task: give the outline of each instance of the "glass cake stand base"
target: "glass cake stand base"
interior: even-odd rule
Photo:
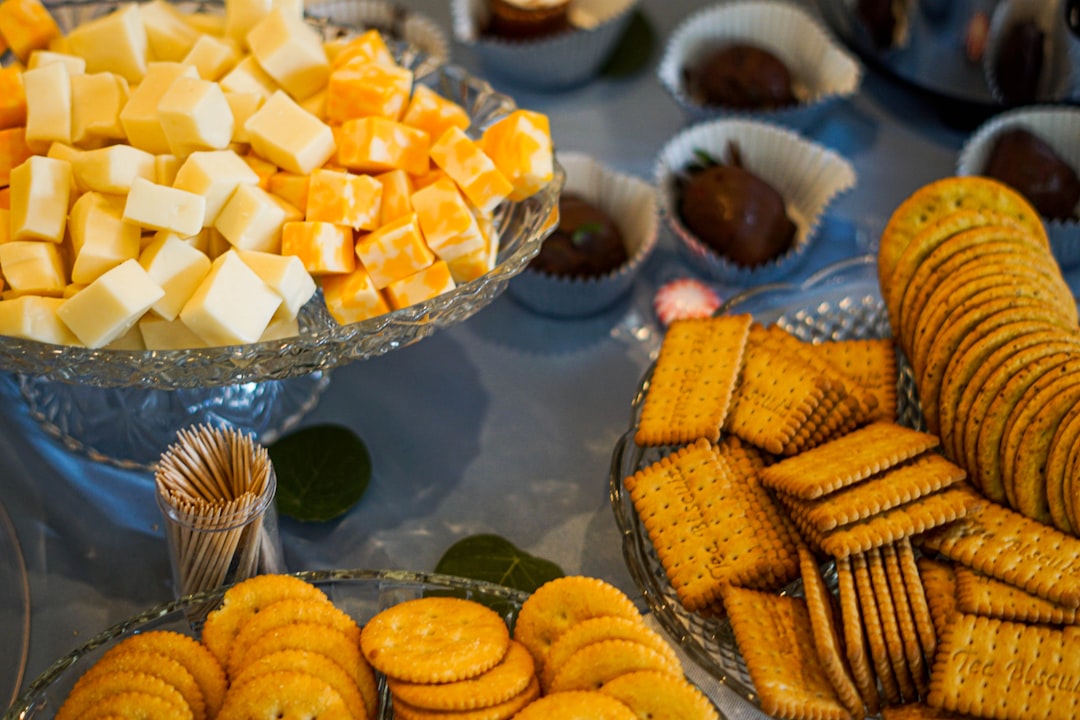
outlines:
[[[210,388],[168,390],[118,387],[110,388],[84,386],[23,375],[17,376],[18,387],[31,415],[47,434],[55,438],[68,449],[92,460],[125,469],[153,471],[163,451],[176,441],[176,431],[189,426],[203,424],[219,427],[234,427],[253,434],[260,443],[268,444],[297,424],[316,404],[329,383],[329,372],[321,371],[288,379],[246,383]]]

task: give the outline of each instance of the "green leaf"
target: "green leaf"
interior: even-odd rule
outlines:
[[[276,504],[279,514],[303,521],[326,521],[344,514],[360,499],[369,484],[372,468],[370,455],[364,443],[351,429],[342,426],[327,424],[305,427],[284,436],[267,447],[277,478]]]
[[[617,78],[630,76],[644,69],[650,61],[656,42],[656,33],[643,12],[636,10],[612,53],[601,68],[600,75],[610,78]]]
[[[530,593],[548,581],[564,575],[562,569],[554,563],[531,555],[521,550],[502,537],[492,534],[479,534],[464,538],[453,545],[442,555],[434,572],[489,582]]]
[[[575,230],[571,238],[571,243],[577,247],[587,242],[590,236],[603,232],[604,228],[603,224],[599,222],[585,222],[578,226]]]

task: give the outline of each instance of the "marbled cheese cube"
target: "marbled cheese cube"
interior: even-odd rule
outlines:
[[[325,302],[328,310],[337,323],[345,325],[382,315],[390,311],[390,307],[381,291],[375,286],[366,270],[361,265],[349,274],[327,275],[320,279]]]
[[[245,126],[247,119],[259,109],[266,98],[256,93],[244,92],[225,92],[225,97],[228,103],[234,119],[231,143],[248,143],[249,137]]]
[[[129,145],[118,144],[96,149],[79,152],[72,162],[72,168],[76,182],[80,188],[104,193],[124,195],[128,193],[135,178],[141,178],[153,182],[157,180],[155,155]]]
[[[337,273],[351,273],[356,267],[354,232],[350,227],[323,222],[304,221],[288,222],[283,226],[281,254],[298,257],[308,272],[315,276]]]
[[[398,309],[410,306],[432,298],[454,289],[456,286],[446,263],[442,260],[438,260],[427,267],[411,275],[389,284],[385,289],[391,305],[394,309]]]
[[[354,251],[370,275],[376,287],[381,289],[396,281],[415,273],[431,264],[436,258],[425,242],[416,214],[414,213],[382,226],[377,230],[359,238]]]
[[[278,90],[247,120],[246,127],[252,149],[259,155],[285,170],[301,174],[308,174],[322,165],[333,156],[336,148],[334,134],[329,126],[302,108],[284,92]]]
[[[370,116],[347,120],[340,125],[336,133],[337,147],[336,160],[340,165],[356,172],[377,173],[400,168],[411,175],[420,175],[426,173],[430,167],[429,156],[431,145],[429,136],[423,131],[384,117]]]
[[[70,76],[80,75],[85,73],[86,63],[85,59],[71,54],[46,50],[33,50],[31,54],[25,69],[34,69],[49,64],[58,63],[64,64]]]
[[[465,199],[451,180],[444,178],[414,193],[411,200],[428,246],[443,260],[450,261],[483,248],[485,243],[476,219]]]
[[[160,99],[157,108],[160,120],[171,154],[184,157],[196,151],[225,149],[232,140],[234,121],[231,108],[220,86],[214,82],[191,77],[180,77],[173,82]]]
[[[267,187],[268,191],[288,202],[306,215],[307,201],[310,182],[310,176],[284,171],[279,171],[270,176]]]
[[[200,36],[199,32],[184,20],[180,11],[171,3],[164,0],[150,0],[140,5],[140,12],[147,38],[149,56],[156,60],[169,61],[182,61]]]
[[[86,192],[76,200],[69,215],[68,228],[74,254],[74,260],[71,270],[71,281],[80,284],[88,284],[107,271],[127,260],[137,258],[140,250],[140,228],[123,220],[124,198],[95,192]]]
[[[11,235],[13,240],[25,240],[38,239],[60,244],[64,236],[72,185],[72,171],[70,162],[38,155],[34,155],[10,172],[10,209]]]
[[[31,148],[36,146],[46,149],[51,142],[71,143],[72,129],[72,101],[70,77],[64,64],[51,64],[32,70],[27,70],[22,74],[27,106],[26,141]]]
[[[398,169],[378,174],[374,177],[383,186],[380,224],[384,224],[397,219],[412,212],[411,196],[414,191],[411,176],[402,170]]]
[[[41,342],[63,345],[79,345],[79,340],[57,316],[57,308],[64,302],[64,298],[36,295],[26,295],[0,301],[0,335],[11,336]]]
[[[301,213],[289,204],[255,185],[241,184],[235,190],[214,222],[214,226],[229,242],[236,249],[275,253],[280,252],[282,229],[285,223],[303,219]]]
[[[206,199],[201,195],[177,188],[159,185],[144,178],[135,178],[126,199],[123,217],[128,221],[152,230],[166,230],[187,236],[194,235],[202,228],[206,211]]]
[[[391,66],[398,66],[381,33],[375,29],[369,29],[354,37],[346,40],[333,52],[332,65],[336,67],[357,59],[361,62],[374,62]]]
[[[420,175],[414,175],[412,178],[414,192],[424,188],[444,178],[449,179],[449,176],[441,169],[437,167],[431,167],[427,172]]]
[[[165,292],[154,282],[136,260],[132,259],[120,264],[102,275],[77,293],[64,301],[57,309],[58,316],[74,333],[85,346],[92,348],[102,347],[125,334],[137,321]]]
[[[10,289],[23,294],[27,293],[54,296],[59,296],[67,283],[65,267],[58,244],[36,240],[13,240],[0,245],[0,269]]]
[[[17,58],[25,63],[33,50],[47,48],[51,41],[61,36],[61,31],[46,7],[38,0],[3,0],[0,4],[0,35]]]
[[[450,176],[469,200],[477,209],[486,214],[492,213],[497,205],[509,196],[513,189],[511,184],[479,146],[459,128],[451,127],[432,145],[430,155],[433,162]]]
[[[356,230],[373,230],[380,225],[383,185],[370,175],[357,175],[343,171],[319,168],[310,175],[305,220],[327,222],[348,226]]]
[[[209,34],[198,34],[197,38],[181,61],[185,64],[193,65],[197,70],[201,78],[205,80],[218,81],[237,64],[240,58],[240,54],[233,43]]]
[[[21,127],[13,127],[0,130],[0,188],[5,188],[10,184],[10,172],[27,160],[33,153],[26,143],[25,138],[25,129]]]
[[[457,284],[462,284],[478,278],[490,271],[496,266],[500,242],[499,234],[490,217],[482,216],[477,218],[477,223],[484,238],[484,247],[448,262],[451,274]]]
[[[15,65],[0,67],[0,129],[23,126],[26,122],[26,97],[22,77],[23,69]]]
[[[355,58],[335,67],[330,71],[327,83],[328,92],[326,111],[328,120],[336,122],[374,115],[399,121],[412,93],[413,73],[404,67]]]
[[[180,77],[197,78],[197,71],[193,66],[167,62],[152,62],[147,65],[145,79],[131,90],[128,100],[121,111],[119,118],[129,143],[134,146],[154,154],[165,154],[171,152],[158,112],[158,104],[172,83]]]
[[[192,152],[183,162],[177,172],[173,183],[173,187],[203,196],[205,200],[205,216],[203,222],[204,227],[212,225],[233,192],[240,184],[257,185],[260,178],[243,159],[233,149]]]
[[[432,138],[439,138],[449,127],[457,127],[462,130],[467,129],[471,123],[468,113],[463,107],[426,86],[418,84],[414,87],[412,95],[401,121],[405,124],[426,132]]]
[[[210,271],[180,312],[180,319],[209,346],[255,343],[264,332],[275,312],[281,304],[281,298],[269,287],[242,261],[235,251],[227,251],[213,261]]]
[[[169,320],[153,313],[146,313],[139,320],[135,327],[139,330],[144,347],[149,350],[180,350],[205,347],[206,343],[180,320],[176,318]]]
[[[173,321],[209,272],[211,265],[209,257],[191,244],[170,233],[158,233],[153,241],[144,248],[138,257],[139,263],[153,280],[164,290],[164,295],[151,306],[160,318]]]
[[[553,147],[548,116],[541,113],[519,109],[489,126],[481,136],[480,145],[499,170],[510,182],[514,188],[510,196],[511,200],[519,201],[537,192],[553,179]]]
[[[281,7],[275,7],[250,30],[245,38],[251,53],[257,60],[261,68],[269,75],[295,100],[303,100],[326,86],[330,67],[320,36],[311,26]]]
[[[113,72],[122,76],[131,84],[140,83],[147,71],[148,55],[148,39],[139,8],[139,2],[121,3],[115,11],[81,23],[67,34],[67,43],[70,52],[86,59],[86,72]]]
[[[72,102],[71,133],[72,143],[76,145],[92,144],[101,141],[120,141],[128,139],[120,118],[120,113],[130,98],[129,84],[121,75],[106,73],[71,75],[71,94]]]
[[[301,309],[311,298],[317,290],[316,284],[310,273],[306,270],[302,261],[297,256],[244,250],[236,250],[239,257],[270,287],[281,297],[282,304],[276,313],[278,317],[295,318]]]
[[[259,65],[254,56],[247,54],[240,58],[238,62],[218,81],[224,92],[236,92],[255,93],[264,98],[268,98],[279,89],[277,83]]]

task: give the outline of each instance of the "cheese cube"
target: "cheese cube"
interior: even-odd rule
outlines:
[[[233,43],[209,34],[199,34],[185,56],[180,61],[184,63],[195,66],[201,78],[205,80],[217,81],[236,65],[240,58],[240,54]]]
[[[287,171],[307,175],[331,158],[335,151],[334,134],[330,127],[302,108],[284,92],[278,90],[247,120],[246,127],[252,149],[259,155]]]
[[[173,155],[169,154],[154,155],[154,174],[153,179],[157,184],[173,186],[178,171],[184,160]]]
[[[281,246],[281,236],[284,223],[304,219],[299,211],[285,202],[255,185],[242,184],[237,187],[216,219],[214,225],[234,248],[271,253],[279,253]]]
[[[288,317],[282,314],[279,308],[260,337],[258,343],[284,339],[293,337],[299,334],[299,323],[296,317]]]
[[[152,313],[146,313],[139,320],[135,327],[139,330],[145,350],[180,350],[205,347],[206,343],[180,320],[176,319],[169,320]]]
[[[0,301],[0,335],[16,337],[41,342],[63,345],[79,345],[79,340],[57,316],[57,308],[64,302],[63,298],[34,295],[25,295],[19,297]]]
[[[22,77],[22,69],[14,65],[0,67],[0,129],[3,129],[25,125],[26,119],[26,97]]]
[[[518,109],[486,128],[479,142],[480,146],[503,175],[510,181],[514,188],[510,196],[511,200],[519,201],[537,192],[553,178],[553,147],[548,116],[533,111]]]
[[[153,230],[167,230],[188,236],[196,234],[202,227],[206,211],[206,202],[203,196],[180,189],[156,184],[144,178],[135,178],[126,199],[123,216],[125,220]]]
[[[230,106],[220,86],[214,82],[191,77],[180,77],[173,82],[160,99],[157,108],[162,128],[172,154],[183,157],[200,150],[218,150],[226,148],[232,140],[234,120]]]
[[[73,144],[78,145],[100,140],[126,140],[127,136],[120,118],[120,114],[130,98],[129,85],[123,77],[113,73],[87,73],[71,76],[72,119],[71,138]]]
[[[35,155],[11,171],[10,220],[13,240],[24,240],[39,239],[57,243],[62,242],[66,225],[72,181],[71,164],[66,161]]]
[[[0,4],[0,35],[17,58],[25,63],[28,59],[32,50],[48,48],[50,42],[61,35],[61,31],[46,7],[38,0],[3,0]]]
[[[228,103],[234,119],[231,143],[249,143],[249,137],[245,126],[247,119],[259,109],[264,101],[265,97],[256,93],[244,92],[225,92],[225,98]]]
[[[427,267],[411,275],[396,281],[386,287],[386,294],[390,301],[391,306],[395,309],[407,307],[427,300],[454,289],[455,284],[448,267],[444,261],[439,260]]]
[[[412,197],[412,203],[428,246],[443,260],[449,261],[483,248],[485,244],[477,222],[468,204],[453,182],[448,179],[443,179],[414,193]]]
[[[264,190],[269,191],[270,178],[279,172],[277,167],[273,164],[253,154],[249,153],[241,156],[244,161],[255,173],[259,179],[257,186]]]
[[[357,59],[363,62],[373,62],[393,66],[398,64],[379,30],[373,28],[347,40],[335,51],[332,65],[336,67]]]
[[[25,71],[22,75],[27,104],[26,139],[29,146],[40,145],[47,149],[49,143],[54,142],[71,143],[72,127],[72,102],[70,77],[65,65],[57,63]]]
[[[256,58],[261,68],[269,75],[295,100],[303,100],[326,86],[329,72],[329,61],[323,48],[321,38],[315,30],[301,19],[293,16],[281,7],[276,7],[250,30],[245,38],[252,55]]]
[[[183,20],[188,24],[199,32],[221,38],[225,38],[226,15],[213,12],[193,11],[195,12],[185,12],[181,14]]]
[[[477,221],[484,239],[485,244],[483,248],[461,256],[448,262],[451,274],[457,284],[462,284],[480,277],[496,267],[499,247],[499,235],[490,217],[478,217]]]
[[[377,230],[358,239],[355,250],[357,256],[370,275],[375,286],[381,289],[428,266],[435,261],[435,257],[425,242],[415,213],[382,226]]]
[[[283,171],[279,171],[270,176],[267,187],[268,191],[281,198],[302,212],[306,214],[307,201],[310,182],[310,176]]]
[[[329,312],[338,324],[346,325],[382,315],[390,311],[390,307],[382,293],[373,283],[368,273],[362,266],[358,266],[352,273],[323,276],[320,281],[323,291],[324,300]]]
[[[139,254],[138,261],[151,278],[164,290],[164,295],[151,306],[160,317],[173,321],[212,268],[209,257],[192,245],[172,234],[160,233]]]
[[[173,4],[164,0],[150,0],[140,5],[140,13],[147,37],[149,56],[158,61],[182,61],[200,36],[200,33],[183,19],[182,15]]]
[[[239,257],[270,287],[282,298],[282,304],[277,313],[277,317],[295,318],[301,309],[311,298],[317,290],[315,281],[305,268],[302,261],[295,256],[244,250],[236,250]]]
[[[378,173],[400,168],[411,175],[421,175],[429,170],[430,139],[427,133],[383,117],[371,116],[348,120],[341,124],[335,136],[337,141],[337,163],[355,172]]]
[[[328,92],[326,112],[328,120],[340,122],[350,119],[375,115],[399,121],[412,93],[413,73],[405,67],[367,61],[361,58],[356,58],[335,67],[330,71],[327,83]]]
[[[219,80],[222,90],[228,92],[234,92],[255,93],[264,98],[268,98],[279,89],[277,83],[259,65],[253,55],[245,55]]]
[[[335,273],[351,273],[356,267],[355,245],[352,228],[325,222],[306,221],[287,222],[282,229],[281,255],[298,257],[310,274],[317,276]]]
[[[88,284],[107,271],[127,260],[137,258],[140,250],[140,228],[123,220],[124,198],[117,196],[109,196],[94,192],[88,192],[81,195],[72,206],[68,223],[68,230],[75,256],[71,271],[71,281],[75,283]]]
[[[497,205],[509,196],[514,188],[476,143],[459,128],[451,127],[431,146],[430,158],[454,180],[472,204],[483,213],[491,214]]]
[[[0,244],[1,244],[11,241],[10,209],[0,208]],[[0,285],[0,290],[1,292],[4,286]],[[0,281],[2,281],[2,276],[0,276]]]
[[[10,187],[0,188],[0,209],[10,209],[11,205],[11,191]]]
[[[14,127],[10,128],[0,129],[0,188],[8,186],[12,169],[20,165],[33,154],[31,150],[27,145],[25,139],[25,131],[23,127]]]
[[[327,169],[316,169],[310,177],[305,219],[345,225],[357,230],[373,230],[379,226],[381,214],[382,184],[369,175],[355,175],[347,172]]]
[[[180,312],[180,319],[208,345],[230,345],[257,342],[281,303],[281,298],[269,287],[240,258],[235,251],[227,251],[213,261],[210,271]]]
[[[327,121],[326,107],[327,99],[329,93],[328,89],[323,88],[307,98],[303,99],[299,103],[302,108],[321,120]]]
[[[432,167],[429,171],[423,174],[412,176],[414,192],[430,185],[444,178],[449,179],[449,176],[441,169],[437,167]]]
[[[85,73],[86,62],[83,58],[66,53],[57,52],[49,50],[33,50],[27,63],[27,69],[34,69],[52,63],[60,63],[64,64],[68,71],[69,76],[79,75]]]
[[[61,294],[67,282],[65,268],[58,244],[36,240],[13,240],[0,245],[0,268],[8,285],[13,290],[23,293],[56,296]]]
[[[224,28],[225,36],[246,50],[246,36],[255,25],[270,13],[273,7],[273,0],[229,0],[225,5]]]
[[[383,186],[380,224],[384,224],[408,214],[413,211],[411,203],[411,196],[414,190],[411,178],[404,170],[396,169],[376,175],[375,179]]]
[[[243,159],[232,150],[196,151],[190,154],[177,171],[173,187],[203,196],[205,203],[205,217],[203,221],[204,226],[211,226],[234,191],[240,184],[257,185],[260,178]]]
[[[158,104],[174,81],[180,77],[197,78],[197,71],[193,66],[166,62],[152,62],[147,65],[145,79],[131,90],[129,98],[120,113],[120,121],[130,144],[153,154],[165,154],[171,152],[158,112]]]
[[[126,195],[137,177],[153,182],[156,181],[156,169],[155,156],[143,150],[123,144],[79,152],[71,164],[76,181],[82,188],[103,193]]]
[[[467,129],[471,123],[468,113],[462,106],[436,92],[427,86],[418,84],[414,89],[410,100],[401,121],[405,124],[425,132],[432,138],[439,138],[449,127],[457,127],[463,130]]]
[[[102,347],[125,334],[137,321],[165,292],[153,281],[135,259],[131,259],[109,270],[77,293],[64,301],[57,309],[58,316],[74,333],[84,345],[90,348]]]
[[[86,71],[91,73],[104,72],[113,72],[122,76],[131,84],[139,83],[147,73],[148,51],[148,42],[146,30],[143,24],[138,2],[122,3],[118,9],[108,14],[81,23],[67,34],[67,41],[70,52],[86,59]]]

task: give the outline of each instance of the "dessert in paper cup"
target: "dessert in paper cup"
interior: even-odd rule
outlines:
[[[567,173],[560,205],[567,209],[566,201],[575,201],[575,206],[562,214],[563,226],[546,239],[540,253],[526,269],[509,283],[508,292],[514,299],[535,312],[555,317],[582,317],[598,313],[614,304],[629,291],[642,266],[651,254],[657,242],[659,223],[655,191],[645,180],[617,172],[582,153],[560,152],[556,157]],[[580,254],[570,257],[565,245],[575,243],[575,230],[595,235],[601,229],[589,226],[605,224],[594,211],[599,211],[614,226],[625,254],[616,257],[596,246],[581,249]],[[610,244],[617,235],[613,234],[602,239]],[[576,206],[575,195],[585,205]]]
[[[1080,124],[1080,107],[1046,105],[1019,108],[1001,113],[979,127],[964,144],[957,158],[956,175],[987,175],[1005,182],[1024,195],[1039,211],[1046,228],[1052,251],[1061,268],[1080,266],[1080,225],[1077,214],[1080,209]]]
[[[688,263],[706,276],[726,284],[744,286],[778,280],[797,267],[816,238],[826,208],[840,194],[854,187],[857,177],[851,164],[838,154],[789,129],[756,120],[722,119],[703,122],[681,131],[663,147],[656,162],[655,177],[661,214]],[[703,171],[711,163],[742,166],[742,172]]]
[[[387,0],[315,0],[305,5],[305,13],[311,17],[325,18],[339,25],[364,29],[377,29],[386,36],[405,42],[440,62],[448,62],[450,55],[449,41],[442,29],[428,16]]]
[[[661,84],[688,115],[696,120],[725,116],[767,120],[797,128],[807,126],[833,101],[855,95],[861,82],[862,70],[855,58],[835,42],[816,19],[801,8],[781,0],[737,0],[707,7],[687,17],[670,36],[656,71]]]
[[[450,0],[454,37],[457,41],[474,48],[481,62],[490,74],[522,86],[542,90],[553,91],[579,85],[591,79],[611,54],[627,26],[640,0]],[[538,27],[535,31],[519,30],[523,22],[509,27],[497,24],[495,13],[502,10],[496,4],[525,16],[531,11],[538,14]],[[551,13],[562,13],[552,21]]]
[[[1070,34],[1066,27],[1059,3],[1042,0],[1013,0],[998,4],[991,17],[986,50],[982,59],[984,77],[994,99],[1005,106],[1016,107],[1065,99],[1073,82],[1074,66],[1070,61]]]

